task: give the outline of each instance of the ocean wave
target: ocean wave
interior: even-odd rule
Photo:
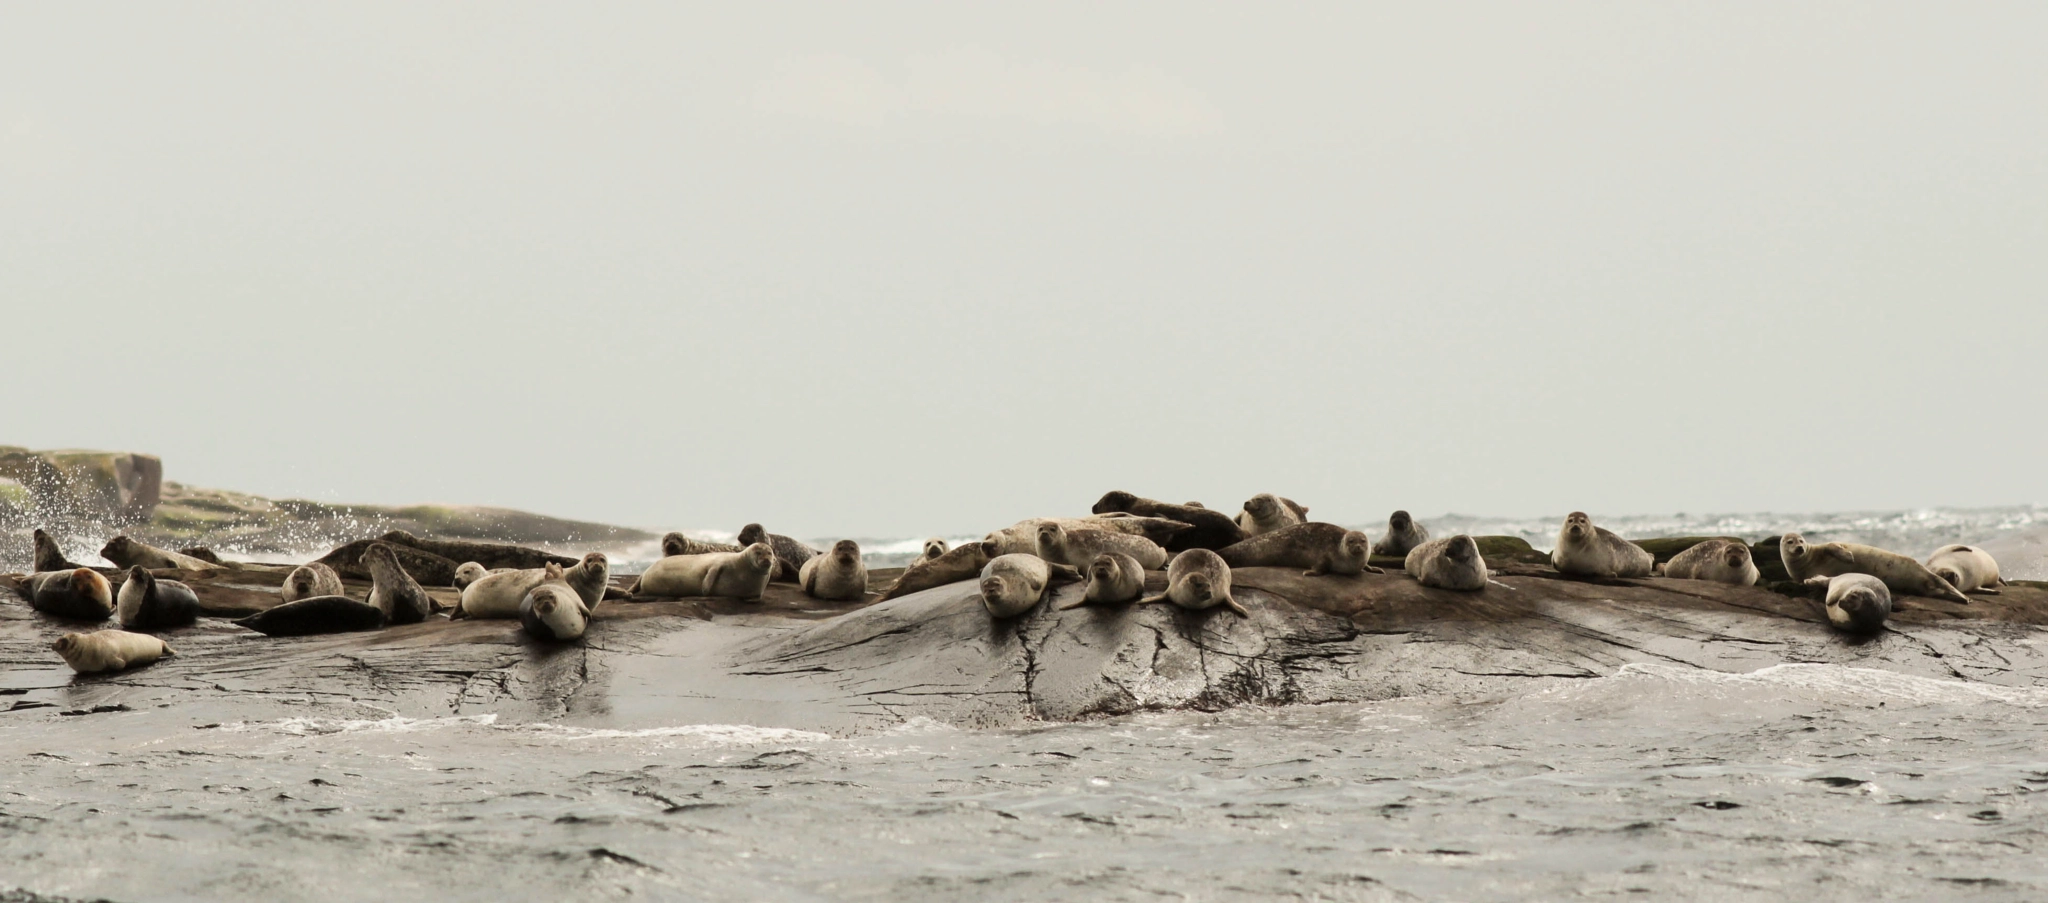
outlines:
[[[379,719],[334,719],[307,717],[294,717],[274,721],[225,723],[218,729],[229,732],[268,732],[299,736],[318,736],[363,733],[409,733],[463,726],[491,726],[497,721],[497,714],[480,714],[417,719],[394,715]]]
[[[811,731],[732,724],[693,724],[641,729],[619,729],[585,728],[544,723],[508,726],[504,729],[540,734],[544,738],[568,741],[601,740],[626,740],[687,738],[712,744],[731,745],[816,742],[834,739],[829,735]]]
[[[1833,700],[1848,699],[1866,703],[1880,701],[1913,704],[1969,704],[1990,702],[2026,708],[2048,707],[2048,688],[2009,687],[1976,682],[1912,675],[1884,670],[1832,664],[1795,663],[1775,665],[1746,673],[1731,673],[1659,663],[1630,663],[1603,681],[1623,683],[1649,681],[1663,684],[1736,691],[1765,690],[1777,695],[1789,690]]]

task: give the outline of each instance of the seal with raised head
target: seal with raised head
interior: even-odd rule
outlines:
[[[392,530],[380,537],[378,541],[407,547],[434,555],[454,563],[474,561],[491,568],[540,569],[550,562],[567,569],[577,563],[575,559],[537,549],[503,543],[422,538],[404,530]],[[415,577],[423,582],[429,582],[416,572]]]
[[[451,615],[450,620],[473,619],[508,619],[518,617],[520,603],[533,588],[547,582],[563,582],[567,576],[560,565],[551,562],[540,569],[515,569],[483,577],[464,589]]]
[[[61,548],[49,534],[42,529],[38,528],[33,531],[33,552],[32,567],[34,572],[45,572],[74,570],[85,566],[69,561],[62,552]]]
[[[1220,549],[1245,539],[1245,532],[1229,514],[1212,510],[1193,502],[1178,505],[1141,497],[1122,491],[1111,491],[1098,500],[1091,510],[1098,515],[1120,513],[1159,518],[1189,524],[1189,528],[1179,532],[1160,544],[1168,551],[1177,552],[1190,548]]]
[[[383,611],[366,603],[344,596],[317,596],[282,604],[250,616],[234,620],[235,624],[274,637],[289,637],[372,630],[385,627],[386,617]]]
[[[1491,576],[1475,540],[1465,533],[1448,537],[1425,541],[1408,551],[1404,560],[1404,570],[1425,586],[1447,590],[1478,591],[1485,588]]]
[[[1036,555],[1025,553],[1012,553],[995,557],[980,571],[979,586],[983,603],[990,615],[997,618],[1008,618],[1023,614],[1039,604],[1048,588],[1056,583],[1072,582],[1080,579],[1079,572],[1070,566],[1049,562]]]
[[[1307,509],[1291,501],[1270,493],[1261,493],[1246,501],[1236,521],[1249,538],[1305,522]]]
[[[54,642],[51,647],[75,672],[83,674],[119,671],[156,662],[163,657],[175,655],[175,651],[158,637],[108,628],[88,634],[67,633]]]
[[[1039,524],[1034,552],[1049,562],[1081,568],[1090,566],[1097,556],[1105,552],[1118,552],[1132,557],[1145,569],[1156,570],[1165,567],[1170,556],[1163,548],[1142,536],[1096,529],[1070,529],[1053,522]]]
[[[454,573],[460,563],[431,552],[401,543],[388,542],[382,539],[364,539],[350,542],[332,550],[316,562],[330,567],[343,577],[361,580],[370,580],[370,574],[361,561],[362,555],[370,545],[381,542],[390,546],[404,568],[417,582],[427,586],[452,586]]]
[[[115,600],[111,586],[105,577],[92,569],[80,567],[75,569],[34,573],[27,578],[23,593],[33,609],[61,617],[89,621],[103,621],[115,611]]]
[[[1229,566],[1219,554],[1210,550],[1192,549],[1177,554],[1168,567],[1168,587],[1163,595],[1142,599],[1141,604],[1170,602],[1188,610],[1203,610],[1223,605],[1242,617],[1249,617],[1249,612],[1231,596],[1231,576]]]
[[[1962,592],[1999,593],[1996,587],[2004,584],[1996,559],[1982,549],[1953,543],[1937,549],[1925,564],[1931,572]]]
[[[868,589],[868,573],[858,545],[854,540],[840,540],[828,551],[805,562],[799,573],[799,585],[807,595],[826,601],[859,601],[865,599]]]
[[[1371,554],[1392,557],[1405,557],[1409,552],[1429,539],[1429,534],[1426,528],[1415,522],[1407,510],[1395,510],[1390,517],[1386,533],[1372,545]]]
[[[1134,602],[1142,596],[1146,571],[1134,557],[1121,552],[1107,551],[1096,555],[1084,572],[1088,584],[1083,597],[1059,606],[1064,610],[1088,604],[1118,604]]]
[[[778,561],[778,567],[774,579],[786,582],[799,582],[803,564],[821,553],[813,547],[789,536],[769,533],[759,523],[751,523],[742,528],[736,538],[743,547],[758,543],[767,543]]]
[[[344,595],[345,591],[340,576],[328,565],[316,562],[296,567],[287,577],[279,590],[284,602],[323,595]]]
[[[739,553],[713,553],[664,557],[648,568],[638,579],[631,592],[635,594],[676,598],[702,596],[731,598],[746,601],[758,601],[781,564],[766,542],[755,542]]]
[[[935,559],[946,553],[949,549],[948,543],[942,538],[932,537],[924,541],[921,552],[916,560],[928,560]]]
[[[569,641],[582,637],[587,628],[590,612],[582,597],[566,583],[545,583],[535,587],[522,599],[518,614],[523,630],[530,635],[542,640]]]
[[[1694,545],[1677,554],[1663,565],[1663,575],[1670,578],[1717,582],[1735,585],[1754,585],[1759,578],[1760,573],[1746,544],[1723,539],[1710,539]]]
[[[146,631],[188,626],[196,622],[200,614],[200,604],[196,593],[184,583],[171,580],[159,580],[147,569],[134,565],[128,569],[126,577],[117,594],[117,609],[121,626],[129,631]]]
[[[1383,569],[1367,564],[1372,542],[1366,534],[1329,523],[1312,522],[1292,525],[1250,537],[1217,553],[1231,567],[1275,566],[1307,568],[1303,576],[1342,575],[1357,575],[1365,573],[1383,573]]]
[[[671,531],[663,536],[661,546],[664,557],[679,555],[704,554],[718,552],[738,552],[744,550],[741,545],[697,539],[675,531]]]
[[[1839,575],[1857,573],[1870,575],[1882,581],[1894,596],[1907,595],[1945,599],[1969,605],[1970,598],[1913,558],[1862,544],[1835,542],[1808,545],[1799,533],[1788,533],[1781,538],[1780,553],[1788,573],[1796,582],[1817,583]]]
[[[1030,518],[986,535],[984,541],[996,543],[996,555],[1020,553],[1036,554],[1038,529],[1049,522],[1065,529],[1094,529],[1139,536],[1163,547],[1176,535],[1189,527],[1184,523],[1163,518],[1118,514],[1081,518]]]
[[[153,569],[175,569],[193,571],[211,572],[217,568],[213,563],[179,553],[157,548],[122,535],[117,535],[104,546],[100,553],[102,557],[122,568],[137,566]]]
[[[487,575],[509,572],[516,569],[507,568],[487,569],[479,562],[464,562],[455,569],[451,585],[458,590],[465,590],[471,584]]]
[[[1565,520],[1551,556],[1553,566],[1561,573],[1574,576],[1616,578],[1638,578],[1651,576],[1656,561],[1650,552],[1610,531],[1592,524],[1585,512],[1572,512]]]
[[[999,554],[993,541],[967,542],[950,549],[937,558],[914,561],[899,575],[896,581],[881,597],[884,601],[932,588],[975,578],[990,561]]]
[[[372,586],[366,602],[384,613],[389,624],[399,625],[424,622],[434,611],[434,601],[402,566],[391,544],[381,543],[372,544],[363,554],[362,562],[372,576]],[[317,595],[342,595],[339,591]]]
[[[1846,632],[1859,633],[1872,633],[1883,627],[1892,609],[1892,595],[1885,582],[1871,575],[1855,573],[1838,575],[1828,579],[1825,603],[1826,614],[1831,625]]]

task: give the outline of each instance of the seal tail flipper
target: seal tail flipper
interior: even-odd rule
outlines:
[[[1163,595],[1141,598],[1135,604],[1139,605],[1166,602],[1172,601],[1167,595]]]
[[[1085,606],[1089,604],[1089,600],[1085,596],[1057,605],[1055,609],[1060,611],[1069,610]]]
[[[162,644],[162,655],[167,656],[174,656],[177,654],[175,650],[166,643]]]
[[[1249,618],[1251,613],[1233,598],[1229,596],[1224,596],[1222,602],[1227,607],[1241,617]]]
[[[1366,565],[1364,569],[1365,573],[1383,574],[1387,573],[1384,569],[1376,566]]]

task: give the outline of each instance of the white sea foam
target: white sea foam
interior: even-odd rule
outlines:
[[[481,714],[417,719],[394,715],[380,719],[336,719],[305,717],[286,718],[278,721],[236,722],[221,725],[220,730],[231,732],[248,732],[261,731],[303,736],[362,733],[411,733],[470,725],[489,726],[496,722],[497,714]]]
[[[2048,688],[2022,688],[1904,674],[1891,671],[1831,664],[1779,664],[1747,673],[1731,673],[1659,663],[1629,663],[1605,681],[1622,683],[1646,681],[1716,690],[1785,692],[1789,691],[1839,700],[1902,702],[1908,704],[1965,704],[1991,702],[2029,708],[2048,707]]]
[[[567,741],[608,740],[630,740],[686,738],[713,744],[742,745],[769,743],[794,743],[826,741],[833,738],[828,734],[792,729],[729,724],[692,724],[632,730],[584,728],[543,723],[508,726],[506,729],[537,733],[546,738]]]

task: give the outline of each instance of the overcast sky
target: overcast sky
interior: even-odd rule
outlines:
[[[1846,509],[2048,502],[2048,4],[1699,3],[1119,4],[349,4],[0,5],[0,293],[10,413],[0,443],[159,453],[169,480],[330,501],[485,503],[654,528],[735,528],[751,520],[807,536],[981,532],[1028,515],[1081,512],[1109,488],[1220,507],[1275,490],[1338,522],[1380,521],[1390,509],[1508,515]]]

